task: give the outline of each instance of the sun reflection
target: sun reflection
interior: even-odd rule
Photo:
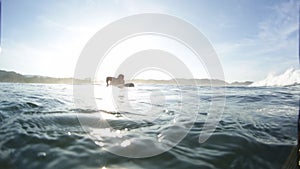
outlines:
[[[100,140],[102,136],[103,137],[110,137],[117,138],[115,137],[121,138],[123,137],[123,133],[119,130],[114,130],[110,128],[101,128],[99,129],[92,129],[91,134],[94,136],[99,138]]]
[[[125,140],[120,144],[122,147],[126,147],[130,145],[131,143],[131,141],[129,140]]]
[[[94,92],[95,100],[97,107],[98,110],[104,110],[110,112],[117,112],[117,110],[116,105],[115,105],[112,91],[112,87],[111,86],[107,87],[103,85],[94,85]]]

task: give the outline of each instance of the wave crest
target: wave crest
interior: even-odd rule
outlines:
[[[263,80],[256,82],[253,83],[249,86],[287,86],[300,84],[300,69],[289,68],[283,73],[278,75],[270,74]]]

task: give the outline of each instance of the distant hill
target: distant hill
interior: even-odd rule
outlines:
[[[229,83],[222,80],[214,79],[186,79],[178,78],[180,79],[162,80],[158,80],[150,79],[146,80],[140,79],[129,81],[128,82],[136,83],[149,84],[171,84],[190,85],[196,85],[194,84],[201,86],[209,86],[212,84],[216,85],[217,86],[225,85],[228,86],[246,86],[251,84],[254,83],[249,81],[243,82],[237,82]]]
[[[180,79],[162,80],[156,80],[152,79],[146,80],[139,79],[130,81],[130,82],[135,83],[152,84],[171,84],[188,85],[195,85],[204,86],[208,86],[212,84],[217,85],[228,85],[230,84],[226,82],[221,80],[215,79],[186,79],[178,78]]]
[[[63,78],[57,78],[41,76],[31,75],[23,75],[12,71],[8,71],[0,70],[0,82],[22,83],[45,83],[56,84],[54,83],[63,84],[85,84],[90,83],[88,84],[94,83],[89,79],[85,79]],[[216,85],[237,86],[245,86],[253,83],[248,81],[244,82],[238,82],[228,83],[224,81],[216,79],[185,79],[179,78],[177,79],[166,80],[162,80],[148,79],[149,80],[138,79],[130,81],[126,81],[128,82],[146,84],[171,84],[190,85],[209,86],[212,84]]]
[[[254,82],[249,81],[241,82],[237,82],[237,81],[229,84],[232,86],[247,86],[253,83]]]
[[[19,83],[47,83],[54,84],[52,83],[65,84],[73,84],[73,82],[78,83],[90,83],[90,81],[86,80],[77,79],[69,78],[57,78],[41,76],[29,76],[20,74],[12,71],[8,71],[0,70],[0,82],[4,82]]]

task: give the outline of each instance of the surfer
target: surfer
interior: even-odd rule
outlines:
[[[107,87],[110,85],[122,86],[129,87],[134,87],[134,84],[132,83],[126,83],[125,85],[124,76],[123,74],[119,74],[117,78],[113,77],[107,77],[106,80]]]
[[[110,85],[108,84],[113,85],[124,85],[125,81],[124,80],[124,75],[123,74],[119,74],[119,76],[117,78],[113,77],[107,77],[106,79],[106,83],[108,87]]]

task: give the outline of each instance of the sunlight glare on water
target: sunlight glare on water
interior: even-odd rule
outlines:
[[[198,138],[206,121],[211,98],[210,87],[181,86],[180,91],[176,85],[153,85],[139,84],[133,89],[116,88],[116,91],[130,91],[128,97],[133,108],[130,112],[116,110],[111,98],[112,88],[99,85],[95,87],[95,99],[98,105],[97,109],[92,109],[84,104],[74,107],[71,85],[18,84],[2,83],[0,87],[0,129],[1,133],[0,138],[1,142],[0,166],[7,169],[20,168],[43,168],[47,169],[56,168],[85,168],[98,169],[103,167],[110,168],[230,168],[257,169],[257,165],[265,169],[282,169],[293,149],[297,144],[297,124],[299,105],[299,86],[279,87],[227,87],[226,108],[212,136],[204,144],[199,144]],[[146,161],[142,158],[138,159],[119,156],[110,152],[111,150],[121,154],[125,151],[129,152],[135,148],[139,150],[134,154],[138,156],[147,153],[155,153],[161,150],[168,150],[165,153],[150,157]],[[174,144],[173,140],[191,124],[191,128],[185,137],[176,145],[169,150],[168,146]],[[155,104],[151,103],[151,91],[160,91],[152,93],[165,96],[165,103]],[[181,110],[178,104],[181,92],[188,95],[185,109]],[[191,121],[193,111],[192,107],[200,107],[196,117],[195,122]],[[149,111],[149,107],[155,106],[160,112],[156,114]],[[198,98],[200,106],[190,102],[189,98]],[[198,88],[200,96],[194,94]],[[148,118],[153,115],[156,118]]]

